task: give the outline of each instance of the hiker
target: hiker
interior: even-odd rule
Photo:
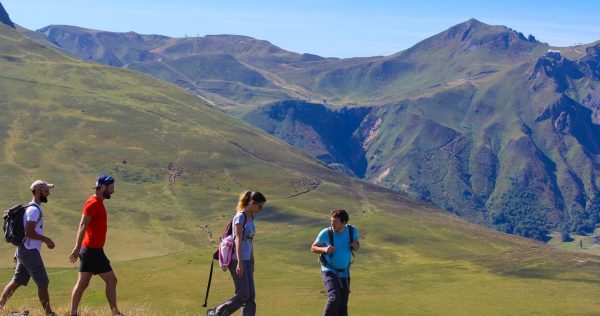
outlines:
[[[207,316],[224,315],[229,315],[235,312],[241,307],[243,316],[251,316],[256,314],[255,293],[254,276],[253,278],[255,260],[253,248],[253,240],[255,233],[254,216],[260,212],[266,203],[266,199],[263,194],[259,192],[245,191],[240,195],[237,207],[237,212],[232,221],[233,229],[233,235],[235,238],[235,248],[229,268],[235,287],[235,295],[216,308],[207,310]]]
[[[323,316],[344,316],[348,315],[347,308],[350,290],[350,265],[352,261],[353,251],[357,251],[360,247],[358,240],[358,230],[351,225],[348,225],[349,215],[345,210],[333,210],[331,214],[330,222],[331,226],[322,230],[318,235],[311,247],[311,251],[320,255],[322,278],[329,296],[323,312]]]
[[[57,315],[51,310],[48,288],[49,280],[41,255],[42,242],[51,250],[55,247],[54,242],[48,237],[44,235],[43,226],[43,216],[41,203],[47,203],[50,190],[54,185],[41,180],[37,180],[31,184],[30,189],[33,195],[31,203],[27,205],[23,218],[23,223],[25,230],[25,237],[21,245],[17,248],[15,256],[16,260],[16,266],[14,275],[11,281],[5,286],[0,299],[0,309],[4,308],[7,301],[21,285],[26,286],[32,277],[38,288],[38,296],[46,315]]]
[[[70,262],[75,263],[79,257],[80,263],[77,283],[73,289],[71,298],[70,315],[73,316],[77,315],[78,306],[82,297],[83,293],[87,287],[93,275],[99,275],[104,281],[106,285],[106,295],[111,311],[113,315],[123,315],[119,310],[117,306],[117,298],[116,291],[117,279],[113,271],[109,261],[104,252],[103,248],[105,243],[107,228],[107,215],[104,203],[104,199],[110,199],[115,189],[115,181],[113,177],[102,173],[97,179],[95,187],[95,192],[84,204],[74,249],[68,258]]]

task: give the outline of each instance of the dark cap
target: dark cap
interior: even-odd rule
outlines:
[[[113,183],[115,181],[113,177],[109,175],[105,174],[101,174],[97,179],[96,182],[96,186],[92,189],[96,189],[103,185],[109,185]]]

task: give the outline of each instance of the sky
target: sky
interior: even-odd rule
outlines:
[[[596,1],[512,0],[497,1],[489,0],[452,0],[442,1],[420,0],[345,0],[228,0],[172,0],[166,1],[144,0],[0,0],[14,22],[33,31],[52,24],[71,25],[115,32],[125,32],[132,31],[143,34],[157,34],[175,37],[227,34],[244,35],[268,41],[284,49],[299,53],[309,53],[327,57],[339,57],[343,58],[388,55],[404,50],[425,39],[472,18],[491,25],[504,25],[527,35],[532,34],[539,40],[554,46],[568,46],[600,40],[600,3]]]

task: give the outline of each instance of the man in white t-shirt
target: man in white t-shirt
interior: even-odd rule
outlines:
[[[23,222],[25,230],[25,237],[22,244],[17,248],[16,255],[17,262],[14,276],[10,282],[5,286],[0,299],[0,309],[3,308],[7,301],[21,285],[27,286],[30,278],[33,278],[38,288],[38,295],[41,303],[46,315],[55,315],[50,306],[48,287],[49,281],[41,255],[42,243],[45,243],[49,249],[53,249],[55,245],[50,238],[43,235],[43,215],[41,207],[41,203],[47,203],[50,190],[54,185],[45,182],[41,180],[36,180],[30,187],[33,197],[32,201],[28,204],[23,217]]]

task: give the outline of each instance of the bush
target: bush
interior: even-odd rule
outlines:
[[[568,232],[562,232],[561,234],[561,238],[562,242],[570,242],[574,240],[570,235],[570,233]]]

